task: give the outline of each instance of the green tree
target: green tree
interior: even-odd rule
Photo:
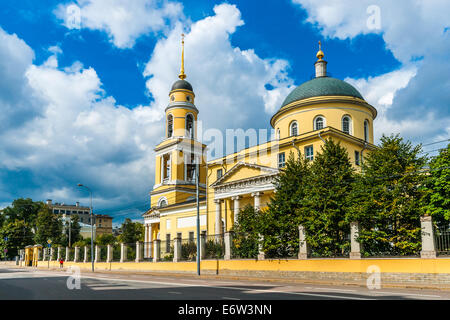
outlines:
[[[26,199],[20,198],[12,202],[11,206],[6,207],[3,211],[4,216],[5,220],[13,221],[18,220],[22,220],[31,225],[35,224],[38,212],[41,210],[44,203],[42,202],[34,202],[29,198]]]
[[[37,244],[46,245],[48,239],[52,240],[53,244],[63,244],[62,233],[63,225],[60,216],[52,213],[48,206],[43,205],[38,213],[36,221],[36,226],[35,235],[34,239]]]
[[[104,246],[109,244],[111,245],[116,243],[117,242],[117,238],[114,235],[110,234],[101,234],[96,237],[96,243],[99,245]]]
[[[78,215],[69,215],[65,222],[63,222],[63,232],[61,240],[61,244],[64,246],[69,246],[69,232],[70,234],[70,246],[73,247],[73,244],[78,241],[82,238],[80,233],[81,231],[81,227],[79,223],[79,219]]]
[[[22,220],[19,220],[15,220],[6,222],[0,229],[0,247],[1,253],[5,257],[4,250],[7,249],[6,257],[11,258],[19,255],[19,250],[25,248],[25,246],[34,244],[33,236],[34,236],[28,223],[26,223]]]
[[[450,144],[448,144],[446,148],[441,150],[438,156],[432,158],[429,165],[430,167],[430,171],[426,181],[424,189],[425,193],[423,201],[426,214],[432,216],[434,220],[440,229],[447,229],[449,225],[450,215]]]
[[[138,222],[134,222],[130,220],[132,219],[126,218],[122,225],[121,230],[122,228],[122,233],[119,237],[119,240],[123,243],[136,243],[136,241],[143,241],[144,239],[144,232],[145,232],[143,223]]]
[[[352,191],[352,184],[354,180],[354,170],[350,162],[347,151],[340,143],[336,143],[331,139],[327,139],[321,150],[317,155],[311,167],[311,174],[306,183],[305,198],[296,213],[299,217],[299,222],[305,227],[306,235],[306,240],[310,245],[313,255],[322,256],[339,256],[345,254],[349,247],[349,225],[345,218],[346,213],[349,207],[348,198]]]
[[[420,217],[424,211],[421,203],[424,193],[423,188],[424,176],[422,169],[426,162],[426,157],[421,157],[421,145],[413,147],[410,142],[406,142],[398,135],[392,135],[388,137],[383,135],[380,147],[368,154],[363,164],[364,174],[357,178],[354,185],[354,191],[350,202],[352,205],[348,212],[347,221],[359,221],[361,226],[359,240],[363,245],[363,254],[368,255],[374,255],[387,253],[399,255],[416,254],[421,248]]]
[[[256,258],[258,254],[258,247],[260,230],[261,220],[260,222],[261,212],[257,210],[256,211],[252,205],[248,205],[240,210],[236,224],[233,225],[232,252],[233,257],[246,258]],[[210,246],[215,242],[212,239]]]
[[[268,257],[280,257],[295,256],[298,252],[299,243],[298,230],[298,226],[301,222],[300,211],[299,210],[303,205],[309,189],[308,186],[311,176],[310,163],[299,153],[296,160],[292,152],[291,152],[284,168],[282,169],[275,182],[276,192],[269,202],[267,211],[255,218],[259,223],[259,230],[264,237],[263,249]]]

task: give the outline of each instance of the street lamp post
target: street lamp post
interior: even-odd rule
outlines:
[[[93,239],[94,235],[93,228],[93,220],[92,201],[92,192],[89,187],[85,186],[82,184],[78,184],[78,187],[83,187],[87,189],[90,193],[90,208],[91,226],[91,254],[92,268],[92,272],[94,272],[94,248]]]

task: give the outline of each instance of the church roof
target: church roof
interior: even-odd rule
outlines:
[[[177,80],[172,86],[172,87],[171,91],[181,89],[190,90],[188,91],[193,91],[192,85],[188,82],[185,80]]]
[[[297,87],[287,96],[282,105],[281,108],[295,101],[318,96],[350,96],[359,98],[363,100],[364,99],[357,89],[348,83],[344,81],[335,78],[329,77],[318,77],[304,83]]]

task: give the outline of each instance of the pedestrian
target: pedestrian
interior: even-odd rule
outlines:
[[[60,263],[60,268],[63,268],[63,265],[64,261],[61,257],[59,261]]]

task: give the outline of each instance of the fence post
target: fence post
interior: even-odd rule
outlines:
[[[142,259],[140,249],[140,243],[138,240],[136,243],[136,255],[135,262],[139,262],[143,260]]]
[[[206,255],[206,234],[202,234],[204,233],[200,234],[200,255],[201,259],[205,259]]]
[[[259,235],[258,248],[259,254],[258,252],[257,260],[264,260],[265,258],[265,254],[263,250],[263,244],[264,238],[260,233]]]
[[[112,254],[113,254],[112,250],[112,246],[113,245],[109,244],[107,246],[107,258],[106,262],[109,263],[112,261]]]
[[[79,258],[79,247],[77,246],[75,247],[74,258],[74,262],[78,262]]]
[[[308,257],[309,249],[308,245],[306,241],[306,234],[305,229],[303,225],[299,225],[299,248],[298,259],[307,259]]]
[[[154,251],[153,262],[157,262],[160,261],[160,240],[158,239],[154,239],[156,240],[153,240]]]
[[[50,252],[49,261],[52,261],[53,256],[53,252],[54,250],[52,246],[50,249]]]
[[[66,262],[69,261],[70,252],[70,248],[68,247],[66,247],[66,255],[65,260]]]
[[[87,260],[88,252],[88,247],[86,246],[84,246],[84,258],[83,262],[85,263],[89,260]]]
[[[424,216],[420,218],[421,224],[421,233],[422,243],[421,258],[430,258],[435,259],[436,257],[436,252],[433,225],[431,216]]]
[[[47,255],[47,248],[44,247],[43,250],[43,261],[46,261]]]
[[[224,260],[230,260],[231,258],[231,233],[229,232],[225,232],[224,237],[225,252],[224,256]]]
[[[57,261],[59,261],[61,257],[61,247],[58,246],[57,251]]]
[[[181,238],[177,238],[179,237],[175,238],[174,239],[174,253],[173,262],[177,262],[181,261]]]
[[[121,256],[120,260],[121,264],[122,262],[126,262],[127,260],[127,246],[123,243],[121,243]]]
[[[361,259],[361,243],[356,240],[359,236],[359,223],[357,222],[352,222],[350,225],[350,234],[351,246],[350,259]]]

